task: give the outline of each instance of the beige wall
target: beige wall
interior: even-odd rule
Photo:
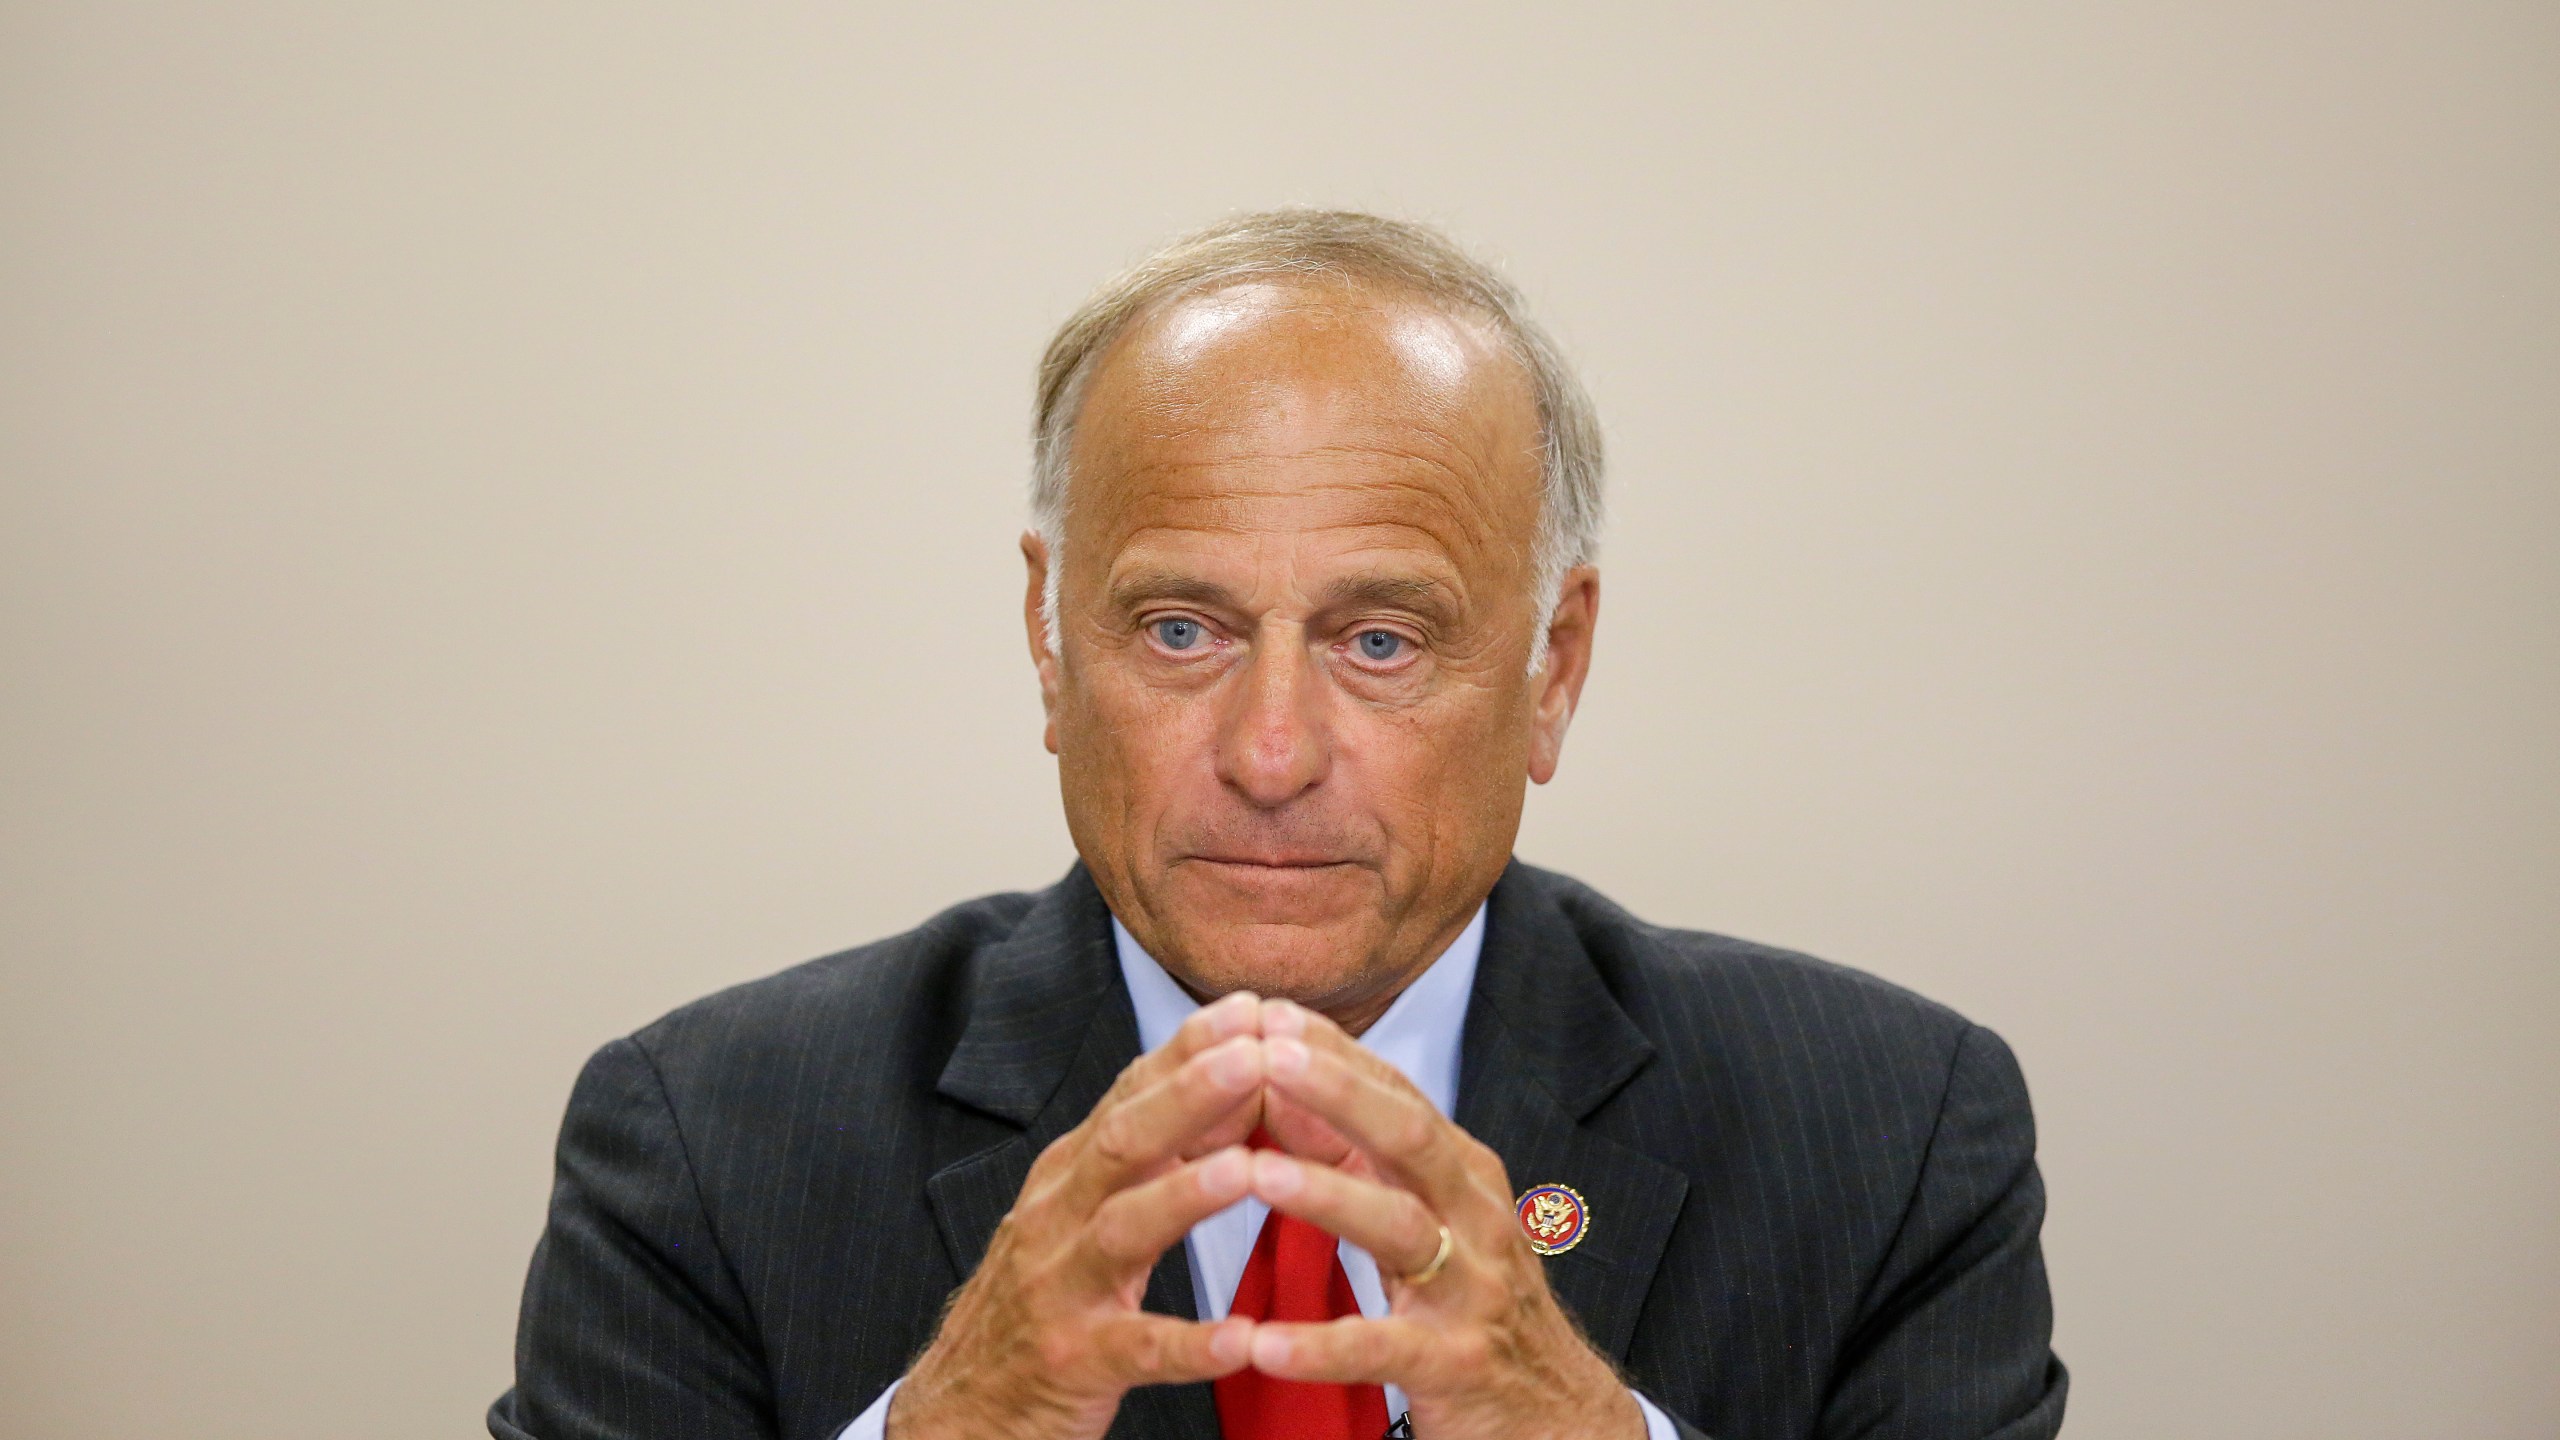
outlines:
[[[0,22],[0,1435],[23,1437],[459,1437],[508,1375],[513,1299],[542,1214],[550,1133],[583,1055],[689,996],[912,923],[950,899],[1046,882],[1068,859],[1016,617],[1021,414],[1037,346],[1086,286],[1169,231],[1247,204],[1344,201],[1442,220],[1505,259],[1587,366],[1617,457],[1601,661],[1559,783],[1533,800],[1522,853],[1585,875],[1650,917],[1808,947],[1946,998],[2012,1039],[2036,1089],[2054,1210],[2047,1234],[2079,1437],[2545,1437],[2560,1423],[2560,358],[2560,16],[2543,6],[1830,7],[1446,10],[771,6],[10,3]]]

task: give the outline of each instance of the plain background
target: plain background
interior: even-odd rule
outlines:
[[[2074,1436],[2537,1437],[2560,1422],[2560,11],[2527,4],[2101,7],[978,7],[8,3],[0,24],[0,1433],[15,1437],[462,1437],[509,1376],[513,1314],[569,1081],[592,1048],[707,990],[914,924],[952,900],[1049,882],[1069,860],[1018,619],[1023,415],[1038,347],[1089,286],[1179,228],[1272,202],[1354,203],[1440,222],[1507,264],[1588,371],[1615,455],[1599,666],[1557,784],[1533,797],[1521,853],[1585,876],[1649,918],[1785,943],[1874,970],[1960,1007],[2014,1042],[2037,1098]]]

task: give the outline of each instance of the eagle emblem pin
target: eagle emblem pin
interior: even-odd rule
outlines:
[[[1562,1184],[1545,1184],[1531,1188],[1520,1197],[1517,1209],[1520,1224],[1534,1252],[1547,1257],[1570,1250],[1584,1239],[1589,1229],[1589,1209],[1578,1192]]]

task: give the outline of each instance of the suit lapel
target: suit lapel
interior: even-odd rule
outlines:
[[[1081,864],[1041,897],[1008,939],[985,948],[973,961],[967,1025],[936,1086],[944,1097],[1022,1128],[1019,1134],[939,1170],[927,1183],[928,1197],[955,1270],[964,1278],[975,1271],[1039,1153],[1084,1118],[1139,1051],[1135,1016],[1113,953],[1107,908]],[[1202,1384],[1140,1388],[1127,1395],[1109,1434],[1129,1440],[1175,1440],[1218,1433],[1211,1389]],[[1145,1309],[1189,1319],[1197,1318],[1185,1246],[1177,1245],[1155,1266],[1145,1293]]]
[[[1652,1047],[1611,995],[1573,926],[1529,870],[1515,863],[1492,893],[1483,955],[1464,1033],[1457,1123],[1501,1155],[1516,1192],[1541,1184],[1564,1184],[1583,1196],[1587,1213],[1585,1238],[1572,1249],[1545,1262],[1551,1286],[1598,1348],[1621,1364],[1689,1183],[1681,1173],[1580,1124],[1652,1059]]]

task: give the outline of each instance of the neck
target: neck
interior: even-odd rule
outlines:
[[[1398,977],[1391,986],[1379,990],[1372,996],[1347,1003],[1339,1001],[1309,1005],[1355,1038],[1361,1036],[1378,1021],[1427,965]]]

